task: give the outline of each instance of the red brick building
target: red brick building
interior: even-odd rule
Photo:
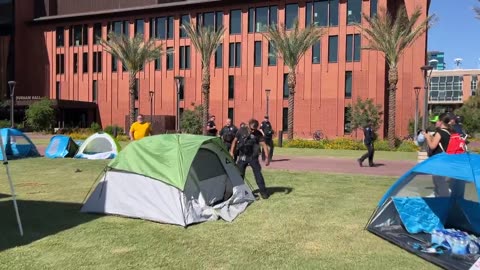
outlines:
[[[306,53],[298,66],[297,89],[295,109],[295,134],[300,137],[310,137],[315,130],[322,130],[328,137],[341,136],[349,132],[345,117],[346,107],[358,97],[371,98],[384,107],[386,99],[386,62],[380,53],[359,49],[368,42],[351,23],[362,21],[360,13],[373,14],[379,6],[385,6],[393,13],[403,1],[389,0],[252,1],[200,0],[177,1],[157,0],[104,1],[100,0],[51,0],[37,1],[33,8],[29,0],[15,0],[14,48],[15,65],[13,77],[18,83],[18,96],[46,96],[56,101],[63,112],[59,117],[61,124],[86,125],[95,120],[104,126],[114,124],[124,126],[129,104],[128,73],[123,71],[121,63],[101,49],[97,36],[105,37],[110,30],[132,36],[143,32],[145,39],[154,38],[165,47],[175,52],[148,64],[138,76],[138,98],[135,103],[139,113],[150,115],[150,91],[154,92],[153,101],[153,115],[176,115],[176,101],[175,76],[183,76],[180,107],[189,110],[192,103],[201,104],[201,59],[180,28],[183,22],[201,22],[226,29],[224,41],[211,63],[211,112],[217,116],[217,125],[221,125],[229,115],[238,124],[252,117],[262,118],[266,111],[266,88],[271,90],[269,107],[271,120],[276,131],[286,126],[287,104],[284,78],[288,70],[279,59],[269,56],[269,43],[262,33],[269,24],[284,24],[289,28],[296,18],[301,25],[316,23],[325,29],[325,34],[319,43]],[[413,87],[423,85],[423,76],[419,68],[426,63],[426,34],[405,52],[400,64],[400,78],[397,97],[397,135],[406,135],[409,118],[413,118],[414,102]],[[429,0],[404,0],[409,13],[419,5],[427,16]]]

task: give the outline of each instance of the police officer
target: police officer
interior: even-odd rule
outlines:
[[[261,166],[259,160],[259,148],[262,147],[263,151],[267,152],[267,148],[263,134],[258,130],[259,126],[259,122],[255,119],[251,119],[248,124],[248,129],[243,129],[237,133],[237,135],[233,141],[230,151],[232,157],[238,144],[239,157],[237,164],[243,178],[245,175],[246,168],[249,164],[252,169],[262,198],[267,199],[270,197],[266,188],[264,178],[261,171]],[[265,165],[269,166],[270,161],[268,157],[267,157]]]
[[[207,135],[212,136],[216,136],[218,131],[216,127],[215,120],[215,116],[213,115],[211,115],[209,121],[207,123],[207,128],[206,126],[207,134]]]
[[[232,123],[232,121],[229,117],[226,122],[226,125],[221,129],[219,134],[227,149],[230,150],[232,143],[238,131],[238,130]],[[236,154],[234,157],[234,160],[236,160]]]
[[[368,158],[369,164],[370,167],[374,167],[373,159],[374,155],[374,134],[371,121],[369,121],[367,125],[363,128],[364,132],[364,144],[367,148],[368,152],[364,154],[361,158],[357,160],[361,168],[363,165],[363,161]]]
[[[268,115],[267,114],[261,124],[260,129],[261,130],[263,134],[265,139],[265,143],[268,147],[269,151],[268,150],[269,160],[271,161],[273,157],[274,146],[273,139],[274,132],[271,123],[270,123]],[[265,161],[266,156],[264,151],[262,151],[262,161]]]

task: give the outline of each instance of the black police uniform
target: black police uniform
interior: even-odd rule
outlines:
[[[363,155],[358,161],[359,161],[360,165],[362,164],[364,160],[368,158],[369,164],[370,167],[374,166],[373,160],[374,156],[374,133],[372,128],[368,126],[364,128],[364,144],[367,148],[368,152]]]
[[[261,125],[260,129],[264,132],[265,136],[264,135],[266,145],[269,146],[269,160],[271,161],[273,157],[274,146],[273,139],[273,127],[272,127],[270,122],[264,120]],[[262,160],[265,161],[266,157],[264,152],[262,149]],[[270,130],[271,134],[267,134],[267,131]]]
[[[267,190],[265,184],[264,178],[261,171],[261,166],[259,160],[259,154],[260,142],[266,142],[262,134],[259,130],[255,130],[246,133],[242,132],[238,132],[236,137],[239,153],[237,165],[243,178],[245,175],[246,168],[249,164],[253,171],[255,179],[261,194],[268,196]]]
[[[232,144],[232,143],[235,138],[237,134],[238,130],[234,125],[229,125],[231,126],[224,126],[221,130],[219,134],[226,147],[228,151],[230,151]],[[236,149],[234,152],[234,159],[236,162],[237,155],[238,157],[238,152]]]
[[[207,134],[210,136],[216,136],[217,134],[217,129],[215,128],[216,129],[211,129],[207,131]],[[213,121],[208,121],[207,123],[207,127],[211,128],[216,126],[215,122]]]

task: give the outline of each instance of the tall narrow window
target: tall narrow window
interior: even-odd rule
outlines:
[[[248,12],[248,33],[259,32],[267,32],[269,25],[276,25],[277,23],[278,10],[277,6],[272,6],[268,7],[264,7],[250,8]]]
[[[200,13],[198,17],[198,25],[201,25],[205,27],[209,27],[213,29],[215,28],[215,13],[213,12],[208,12],[206,13]]]
[[[93,102],[97,102],[98,94],[98,82],[97,80],[93,80],[92,85],[92,100]]]
[[[287,4],[285,8],[285,25],[286,29],[292,29],[296,20],[298,20],[298,4]]]
[[[161,59],[160,57],[156,59],[155,60],[155,64],[154,62],[155,70],[157,71],[161,70]]]
[[[231,118],[232,123],[234,123],[234,108],[228,108],[228,110],[227,115],[230,120]]]
[[[355,34],[354,37],[354,55],[353,60],[356,61],[360,61],[361,57],[361,35],[359,34]]]
[[[249,8],[248,13],[248,31],[249,33],[253,33],[254,32],[255,24],[255,8]]]
[[[282,113],[282,129],[283,131],[287,131],[288,129],[288,108],[283,108]]]
[[[240,67],[241,61],[241,43],[230,43],[229,46],[229,67]]]
[[[70,28],[70,40],[73,42],[70,42],[70,45],[76,46],[80,46],[82,43],[82,36],[83,38],[82,31],[82,27],[81,25],[77,25]]]
[[[64,45],[64,28],[62,27],[57,27],[56,30],[56,46],[59,47],[63,47]]]
[[[98,23],[94,24],[94,44],[100,44],[100,42],[102,38],[102,25],[101,23]]]
[[[345,98],[350,99],[352,96],[352,71],[346,71],[345,76]]]
[[[329,26],[338,26],[338,22],[339,6],[339,0],[330,0],[329,3]]]
[[[142,19],[139,19],[135,20],[135,25],[134,34],[137,35],[142,35],[143,37],[144,33],[144,20]]]
[[[82,45],[88,45],[88,25],[83,25],[82,30]]]
[[[234,95],[235,81],[234,76],[230,75],[228,77],[228,99],[234,99]]]
[[[346,134],[350,134],[351,132],[351,107],[345,107],[344,110],[344,133]]]
[[[277,54],[275,49],[271,42],[269,42],[268,51],[268,65],[271,66],[276,66],[277,64]]]
[[[115,56],[112,55],[111,58],[112,63],[111,68],[112,66],[112,72],[116,72],[118,67],[118,62]]]
[[[328,26],[329,1],[327,0],[323,0],[321,1],[307,2],[306,7],[306,26],[313,24],[317,26]]]
[[[289,93],[288,80],[288,73],[286,73],[285,75],[284,73],[283,80],[283,98],[286,99],[289,97]]]
[[[279,24],[278,23],[278,7],[276,6],[270,6],[269,11],[269,24],[270,26]]]
[[[338,36],[329,36],[328,53],[328,62],[331,63],[336,63],[338,60]]]
[[[60,82],[57,81],[56,84],[56,98],[57,100],[61,98],[61,87]]]
[[[173,16],[171,16],[167,18],[167,39],[173,39],[174,33],[174,20]]]
[[[100,52],[93,52],[93,72],[96,73],[102,72],[102,53]]]
[[[256,8],[255,13],[255,32],[266,32],[268,28],[269,21],[268,18],[269,18],[268,14],[269,10],[268,7],[259,7],[261,8]]]
[[[215,13],[215,30],[217,31],[223,27],[223,12],[221,11]]]
[[[189,69],[190,67],[190,46],[180,46],[179,60],[180,64],[180,69]]]
[[[151,18],[149,24],[149,39],[153,39],[156,38],[156,29],[157,25],[156,24],[156,20],[155,18]]]
[[[370,0],[370,17],[373,17],[377,15],[378,5],[378,0]]]
[[[171,53],[167,53],[166,56],[167,59],[166,60],[167,70],[172,70],[174,65],[174,56],[173,52]],[[172,51],[173,49],[172,47],[168,47],[167,50],[168,51]]]
[[[73,58],[73,73],[76,74],[78,73],[78,53],[74,53]]]
[[[161,18],[156,18],[156,32],[155,37],[158,39],[166,39],[167,27],[167,23],[166,25],[167,19],[166,17],[159,17]]]
[[[346,60],[347,62],[360,61],[361,49],[361,38],[360,34],[356,34],[354,35],[347,35],[346,40]]]
[[[128,37],[129,37],[129,32],[130,22],[128,21],[124,21],[123,24],[123,34]]]
[[[139,83],[139,79],[136,78],[134,82],[134,92],[135,100],[138,100],[139,96],[139,90],[140,92],[139,86],[140,88]]]
[[[262,65],[262,42],[260,41],[255,41],[254,44],[254,66],[259,67]]]
[[[361,23],[361,12],[362,0],[348,0],[347,3],[347,24]]]
[[[112,31],[116,34],[118,34],[116,35],[122,34],[122,28],[123,22],[119,21],[115,21],[117,22],[113,22],[111,26],[112,27],[111,31]]]
[[[320,63],[320,59],[321,51],[320,41],[317,41],[312,47],[312,63],[314,64],[318,64]]]
[[[185,87],[184,78],[182,77],[180,78],[179,79],[179,94],[178,92],[179,98],[180,100],[184,100],[185,92]]]
[[[223,44],[220,44],[217,48],[216,52],[215,53],[215,67],[217,68],[221,68],[223,65]]]
[[[241,32],[241,10],[231,10],[230,13],[230,34],[240,34]]]
[[[83,73],[88,73],[88,53],[86,52],[84,52],[82,56],[83,64],[82,62]]]
[[[313,16],[313,3],[311,2],[307,2],[305,6],[305,13],[306,11],[305,18],[305,25],[306,27],[310,25],[315,23],[312,16]]]
[[[65,70],[64,65],[65,65],[65,61],[64,54],[57,54],[56,57],[56,74],[64,74]]]
[[[190,23],[190,16],[188,15],[182,15],[180,19],[180,38],[185,38],[187,37],[187,33],[186,32],[183,28],[182,26]]]
[[[353,60],[353,34],[352,36],[351,34],[346,36],[346,61],[348,62],[352,62]]]

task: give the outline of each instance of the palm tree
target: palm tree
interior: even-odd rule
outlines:
[[[100,43],[105,50],[117,59],[121,61],[123,66],[129,73],[129,92],[130,96],[129,111],[129,120],[131,125],[135,120],[135,80],[136,76],[142,69],[145,64],[159,58],[164,52],[162,45],[157,46],[154,39],[151,39],[145,43],[143,35],[138,35],[133,38],[130,38],[122,34],[117,34],[113,32],[109,32],[107,40],[101,40]]]
[[[303,29],[300,29],[298,21],[295,21],[293,29],[289,30],[282,24],[279,28],[275,25],[270,26],[265,36],[269,41],[277,55],[283,59],[284,64],[289,68],[288,81],[289,96],[288,97],[288,131],[287,133],[289,141],[293,139],[294,117],[294,102],[296,83],[296,70],[298,63],[308,49],[309,50],[322,37],[324,33],[322,29],[311,25]]]
[[[416,8],[409,19],[405,6],[401,6],[394,17],[383,7],[380,8],[377,16],[370,17],[363,13],[363,17],[366,23],[363,25],[358,24],[357,26],[361,31],[364,36],[370,43],[361,49],[378,51],[383,53],[389,68],[388,73],[388,81],[389,85],[388,90],[389,97],[388,106],[388,126],[387,135],[390,148],[395,148],[396,91],[399,78],[398,71],[398,63],[405,50],[421,36],[424,34],[431,25],[434,16],[428,16],[425,20],[418,22],[422,14],[421,8]]]
[[[223,27],[215,30],[213,27],[209,27],[190,24],[185,24],[181,26],[186,32],[197,52],[201,54],[202,72],[202,87],[203,103],[202,101],[203,109],[202,117],[203,127],[203,135],[207,135],[207,131],[206,128],[209,116],[210,83],[210,65],[212,57],[223,40],[224,32],[225,31]]]

